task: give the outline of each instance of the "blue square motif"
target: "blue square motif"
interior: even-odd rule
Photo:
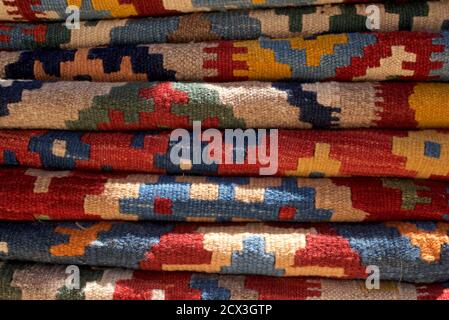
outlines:
[[[441,145],[438,143],[431,141],[425,141],[424,146],[424,152],[425,156],[433,158],[440,158],[441,152]]]

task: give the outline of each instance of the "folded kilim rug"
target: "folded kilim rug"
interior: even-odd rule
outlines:
[[[171,271],[188,271],[212,273],[281,276],[315,276],[348,279],[363,279],[369,275],[366,267],[375,266],[379,269],[379,279],[423,283],[449,281],[449,223],[421,222],[396,222],[349,224],[341,223],[293,224],[269,223],[197,224],[193,223],[163,224],[144,222],[104,222],[0,222],[0,259],[5,260],[14,260],[96,266],[122,267],[132,269]]]
[[[337,82],[309,83],[279,82],[275,83],[255,82],[241,82],[221,84],[184,83],[174,82],[152,83],[145,82],[123,83],[54,82],[0,80],[0,128],[24,129],[117,130],[134,130],[191,128],[194,121],[200,121],[203,128],[291,128],[300,129],[323,128],[362,128],[367,127],[409,129],[420,128],[449,128],[449,84],[444,83],[368,82],[349,83]]]
[[[196,273],[134,271],[127,269],[107,269],[80,267],[80,290],[71,288],[67,282],[67,274],[68,266],[9,262],[11,263],[0,263],[0,299],[49,300],[234,300],[449,300],[449,283],[418,284],[384,281],[380,283],[380,289],[367,290],[364,281],[354,280],[336,280],[321,278],[283,278],[259,276],[248,276],[216,275]]]
[[[65,23],[0,23],[0,49],[15,50],[26,50],[40,48],[60,48],[72,49],[107,45],[116,46],[154,43],[193,42],[216,40],[233,40],[256,39],[260,37],[284,38],[302,35],[311,36],[326,33],[334,33],[368,31],[366,24],[367,19],[372,13],[371,4],[367,4],[358,4],[315,6],[292,8],[282,8],[262,10],[213,12],[159,18],[123,19],[89,21],[81,22],[80,27],[76,29],[68,29]],[[379,13],[378,26],[373,26],[378,31],[396,31],[400,30],[437,32],[448,29],[449,15],[449,1],[434,1],[396,4],[387,2],[386,4],[376,3]]]
[[[187,300],[347,299],[362,300],[449,300],[449,1],[381,0],[188,0],[0,0],[0,299],[116,300],[120,299]]]
[[[213,222],[218,221],[242,221],[246,220],[307,222],[312,221],[382,221],[415,219],[449,221],[449,183],[426,180],[413,180],[390,178],[334,178],[330,179],[286,178],[263,178],[251,177],[223,178],[185,176],[161,176],[137,174],[113,174],[60,171],[44,171],[36,169],[0,169],[0,220],[164,220]]]
[[[299,80],[310,81],[329,80],[352,81],[379,80],[424,80],[445,81],[449,80],[449,32],[434,33],[418,32],[386,32],[384,33],[350,33],[326,35],[307,38],[300,37],[281,39],[262,38],[258,40],[209,42],[182,44],[158,44],[134,46],[86,48],[82,49],[64,50],[60,49],[10,52],[0,52],[0,78],[16,79],[61,80],[124,81],[168,80],[206,81],[210,82],[256,80]]]
[[[67,170],[82,169],[109,171],[113,170],[120,171],[175,174],[190,173],[205,175],[245,175],[274,174],[280,176],[318,177],[359,176],[370,176],[426,178],[449,180],[449,131],[445,130],[399,131],[366,129],[337,131],[327,130],[279,130],[276,140],[264,131],[254,131],[254,144],[244,140],[242,145],[220,133],[212,147],[210,141],[184,130],[186,135],[180,139],[169,132],[140,132],[120,133],[32,130],[0,130],[0,164],[14,166],[24,166]],[[178,154],[181,143],[188,148],[177,164],[173,160],[173,156]],[[202,159],[194,159],[195,143],[201,150]],[[241,158],[242,164],[236,163]],[[270,154],[270,150],[278,150]]]
[[[81,19],[101,19],[116,18],[138,16],[155,16],[176,14],[190,12],[232,9],[265,8],[274,7],[303,6],[322,4],[350,2],[370,2],[373,0],[212,0],[127,0],[125,1],[117,0],[10,0],[3,0],[0,4],[0,20],[20,21],[21,20],[29,21],[46,20],[66,20],[70,13],[66,12],[68,6],[77,6],[80,10]],[[394,0],[391,2],[407,2],[407,0]],[[377,0],[377,2],[388,2],[388,0]]]

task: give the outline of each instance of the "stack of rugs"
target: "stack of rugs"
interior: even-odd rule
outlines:
[[[449,299],[449,63],[449,12],[449,1],[286,0],[1,0],[0,8],[0,207],[0,299],[405,299],[418,300]],[[223,134],[214,140],[218,147],[210,153],[209,139],[194,130],[196,123],[216,134],[226,129],[254,129],[256,143],[230,144]],[[213,161],[173,161],[172,154],[178,146],[171,138],[174,129],[184,129],[192,159],[196,150]],[[80,268],[80,288],[67,285],[67,268],[74,265]],[[266,159],[248,159],[252,151],[266,149],[277,166],[268,169]],[[68,28],[69,5],[79,6],[80,26]],[[214,162],[229,155],[243,154],[243,163]],[[367,286],[373,270],[378,272],[380,283],[376,289]],[[367,28],[370,19],[378,23],[374,31]]]

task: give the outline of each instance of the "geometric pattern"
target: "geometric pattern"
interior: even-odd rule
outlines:
[[[161,176],[141,174],[93,173],[73,171],[45,171],[38,169],[9,168],[0,170],[0,220],[32,221],[36,220],[66,220],[191,221],[215,222],[232,221],[279,221],[314,222],[327,221],[340,222],[413,220],[449,221],[449,182],[387,178],[279,178],[227,177]]]
[[[335,128],[392,128],[405,129],[428,128],[449,128],[449,84],[444,83],[384,82],[321,82],[314,83],[282,82],[267,83],[263,82],[207,83],[150,82],[124,83],[74,82],[8,81],[0,81],[0,129],[57,129],[101,131],[110,130],[149,130],[183,128],[191,129],[194,121],[200,122],[203,128],[267,128],[290,129]]]
[[[314,276],[344,279],[363,279],[368,277],[367,267],[375,265],[380,269],[380,279],[421,283],[443,282],[449,280],[449,224],[441,222],[391,222],[354,224],[338,223],[299,224],[261,223],[209,224],[184,223],[111,222],[0,222],[0,260],[12,260],[96,266],[121,267],[131,269],[162,271],[186,271],[221,274],[245,274],[283,277],[302,276]]]
[[[117,46],[156,43],[183,43],[216,40],[249,40],[261,37],[278,38],[285,38],[303,35],[308,36],[331,33],[354,32],[367,31],[366,22],[368,4],[355,4],[350,3],[343,5],[298,7],[239,11],[234,10],[208,13],[201,13],[178,16],[90,21],[82,21],[79,29],[73,30],[66,27],[65,23],[14,23],[6,22],[0,23],[0,50],[28,50],[42,48],[61,48],[70,49],[110,45]],[[448,22],[449,2],[429,1],[411,3],[376,3],[379,13],[379,31],[423,31],[436,32],[445,30]],[[126,11],[120,11],[119,14],[126,14]]]
[[[117,269],[80,267],[80,289],[71,289],[66,282],[68,269],[66,265],[51,265],[27,263],[8,262],[0,264],[0,300],[7,300],[170,300],[343,300],[449,300],[449,283],[420,284],[386,281],[381,281],[379,289],[367,290],[363,280],[335,280],[323,278],[280,278],[251,275],[218,275],[183,272],[158,272]]]
[[[0,4],[0,299],[154,299],[228,300],[233,299],[374,299],[449,300],[449,15],[449,1],[380,0],[373,10],[371,0],[2,0]],[[70,288],[67,267],[80,266],[80,291]],[[381,289],[372,292],[364,281],[376,265]],[[373,14],[379,24],[374,33],[369,29],[367,17]],[[80,16],[72,15],[68,6],[75,6]],[[63,24],[76,22],[81,17],[80,28]],[[195,130],[198,121],[206,131]]]
[[[154,44],[72,49],[39,49],[32,51],[0,52],[0,77],[10,79],[63,80],[82,80],[119,82],[124,81],[200,81],[213,82],[259,80],[267,81],[290,80],[317,81],[331,80],[348,81],[379,81],[384,80],[449,81],[449,32],[434,33],[397,31],[397,32],[348,33],[278,39],[261,38],[257,40],[229,40],[182,44]]]
[[[81,18],[89,20],[94,19],[101,19],[120,18],[138,16],[157,16],[193,12],[233,9],[243,9],[272,7],[305,6],[317,4],[326,4],[346,2],[353,2],[353,0],[270,0],[266,1],[254,0],[221,0],[217,1],[201,0],[178,0],[174,1],[160,0],[129,0],[125,1],[117,0],[54,0],[50,1],[46,0],[10,0],[4,1],[0,4],[0,20],[19,21],[58,20],[65,20],[68,16],[65,9],[72,4],[79,8]],[[370,0],[358,0],[358,2],[370,2]],[[386,0],[382,0],[378,2],[383,2]]]
[[[144,173],[193,174],[216,176],[228,175],[239,176],[256,176],[264,170],[272,170],[276,176],[318,177],[371,176],[416,178],[449,180],[449,132],[445,130],[425,130],[417,131],[395,130],[344,130],[340,131],[324,130],[278,130],[277,139],[274,132],[260,129],[254,131],[254,142],[235,143],[221,134],[214,139],[214,147],[209,148],[209,138],[194,136],[187,131],[182,137],[182,144],[190,153],[184,150],[182,162],[172,162],[172,153],[179,154],[181,140],[171,136],[171,132],[90,132],[34,130],[0,130],[0,165],[23,166],[38,168],[63,170],[84,169],[107,172],[112,171],[123,171]],[[258,147],[271,148],[277,144],[278,152],[271,155],[268,163],[267,159],[250,156],[259,153]],[[192,159],[192,150],[201,146],[202,159]],[[233,157],[225,157],[226,151],[232,150]],[[235,162],[241,154],[244,163]],[[211,156],[211,150],[216,150],[215,154]]]

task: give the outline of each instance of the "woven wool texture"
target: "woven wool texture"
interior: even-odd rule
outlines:
[[[231,11],[204,13],[158,18],[122,19],[91,21],[82,22],[79,29],[73,30],[67,28],[65,23],[0,23],[0,49],[13,50],[27,50],[41,48],[59,48],[72,49],[108,45],[115,46],[160,43],[220,40],[242,40],[256,39],[260,37],[279,38],[293,37],[302,35],[309,36],[327,33],[334,33],[368,31],[366,24],[367,16],[371,14],[370,4],[348,4],[342,5],[310,6],[306,7],[243,11]],[[447,29],[449,13],[449,1],[434,2],[398,3],[376,3],[379,13],[379,26],[375,26],[377,31],[396,31],[400,30],[417,31],[431,31],[436,32]]]
[[[449,198],[448,183],[428,180],[413,180],[390,178],[334,178],[330,179],[284,178],[257,178],[241,177],[222,179],[210,177],[178,176],[162,176],[135,174],[107,174],[80,172],[43,171],[38,169],[0,169],[0,220],[124,220],[201,221],[208,222],[253,220],[268,221],[296,221],[300,222],[321,221],[383,221],[416,219],[449,221],[448,208]]]
[[[171,132],[149,132],[111,133],[35,130],[0,130],[0,164],[64,170],[81,169],[156,173],[216,175],[260,175],[261,168],[276,167],[274,173],[279,176],[319,177],[364,176],[402,177],[449,180],[449,132],[445,130],[424,130],[420,131],[392,130],[346,130],[342,131],[322,130],[279,130],[277,136],[278,158],[273,157],[269,160],[255,156],[260,148],[269,149],[275,146],[276,139],[272,138],[263,128],[254,135],[257,145],[248,143],[242,146],[236,143],[226,142],[226,135],[222,136],[222,149],[209,148],[208,141],[200,141],[198,136],[190,134],[183,137],[185,146],[190,144],[190,153],[194,148],[194,141],[201,145],[201,153],[204,157],[195,163],[191,153],[190,158],[185,158],[177,164],[173,160],[172,153],[177,154],[180,141],[176,137],[171,141]],[[250,163],[246,155],[243,165],[236,162],[238,155],[254,154],[255,164]],[[216,152],[212,158],[211,149]],[[233,154],[232,160],[227,154]]]
[[[355,299],[449,300],[449,0],[235,0],[0,0],[0,299],[117,300],[121,299],[260,300],[272,299],[319,300]],[[81,290],[69,288],[67,267],[79,266]],[[80,27],[71,28],[72,18],[68,5],[79,7]],[[369,290],[364,280],[371,278],[373,265],[381,289]],[[369,28],[369,16],[380,24]]]
[[[282,276],[315,276],[346,279],[362,279],[368,276],[366,268],[373,265],[379,267],[379,279],[423,283],[440,282],[449,280],[448,270],[449,266],[449,224],[441,222],[396,222],[352,224],[341,223],[297,224],[252,223],[214,224],[170,224],[119,222],[45,222],[23,223],[0,222],[0,260],[14,260],[96,266],[122,267],[132,269],[167,271],[189,271],[222,274],[240,274]]]
[[[0,263],[0,299],[29,300],[312,300],[445,300],[449,300],[449,288],[447,283],[425,284],[415,284],[385,281],[380,283],[380,289],[366,290],[364,282],[355,280],[335,280],[320,278],[281,278],[258,276],[244,276],[216,275],[193,273],[136,271],[124,269],[93,269],[86,267],[80,267],[81,286],[80,290],[72,289],[66,286],[67,266],[24,263]]]
[[[254,82],[241,82],[222,84],[183,83],[175,82],[151,83],[147,82],[123,83],[59,82],[19,81],[0,80],[0,128],[15,129],[32,129],[107,130],[134,130],[191,128],[194,121],[200,121],[203,128],[281,128],[288,129],[337,128],[363,128],[367,127],[409,129],[420,128],[449,128],[449,84],[444,83],[366,82],[350,83],[334,82],[310,83],[278,82],[274,83]]]
[[[350,33],[326,35],[309,38],[300,37],[281,39],[262,38],[258,40],[208,42],[184,44],[157,44],[137,46],[105,47],[64,50],[60,49],[10,52],[0,52],[0,77],[10,79],[62,80],[123,81],[176,80],[217,82],[226,81],[261,80],[267,81],[286,80],[304,80],[309,81],[332,80],[348,81],[389,80],[424,80],[445,81],[449,80],[449,32],[434,33],[416,32],[387,32],[383,33]]]
[[[371,0],[264,0],[177,0],[129,0],[125,1],[117,0],[19,0],[3,0],[0,3],[0,20],[13,21],[66,20],[69,15],[66,12],[68,6],[75,6],[79,8],[81,19],[101,19],[118,18],[138,16],[154,16],[167,15],[191,12],[232,9],[266,8],[275,7],[298,6],[350,2],[370,2]],[[408,0],[399,0],[396,2],[405,2]],[[384,0],[377,0],[377,2],[387,2]]]

